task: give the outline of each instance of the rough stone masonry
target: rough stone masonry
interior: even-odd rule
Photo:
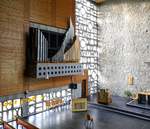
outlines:
[[[99,66],[99,72],[98,74],[100,86],[108,88],[115,94],[124,96],[124,90],[130,90],[134,92],[145,90],[150,90],[150,63],[145,63],[150,61],[150,0],[107,0],[97,8],[97,13],[98,19],[97,17],[98,27],[98,46],[99,58],[98,62]],[[134,79],[133,85],[128,86],[127,79],[129,75],[132,75]]]

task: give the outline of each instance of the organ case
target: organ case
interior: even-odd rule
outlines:
[[[79,39],[74,33],[74,28],[70,18],[70,24],[67,30],[64,29],[47,26],[34,23],[31,23],[29,34],[29,41],[27,45],[27,73],[31,76],[38,78],[43,78],[48,79],[49,77],[64,76],[80,74],[82,74],[83,70],[82,65],[79,63],[80,59],[80,46]]]

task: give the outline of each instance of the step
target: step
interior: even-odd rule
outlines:
[[[150,116],[135,112],[128,111],[120,108],[112,107],[109,106],[109,107],[106,105],[98,104],[94,103],[90,103],[89,101],[88,106],[89,107],[93,107],[99,109],[103,109],[109,111],[114,112],[125,115],[137,118],[144,120],[150,121]]]

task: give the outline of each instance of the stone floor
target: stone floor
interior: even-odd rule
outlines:
[[[88,111],[86,112],[72,112],[69,105],[68,106],[64,106],[61,108],[59,108],[47,111],[31,116],[27,118],[27,121],[35,125],[41,129],[85,129],[84,124],[84,119],[87,112],[91,114],[93,116],[94,120],[94,129],[150,129],[150,121],[148,121],[125,115],[118,113],[113,112],[105,109],[106,108],[95,108],[89,105],[88,106]],[[107,106],[116,106],[119,108],[129,109],[127,108],[129,107],[125,105],[126,101],[124,98],[121,98],[113,97],[113,103],[110,105]],[[89,100],[91,100],[91,102],[96,103],[96,96],[91,96]],[[15,127],[16,127],[16,123],[15,122],[9,123]],[[133,110],[135,109],[131,107],[130,107],[128,108]],[[17,128],[20,129],[22,129],[22,127]],[[134,110],[137,111],[138,109]],[[2,129],[1,126],[0,129]]]
[[[84,126],[84,119],[85,115],[87,112],[80,112],[72,113],[70,110],[70,109],[64,107],[64,108],[55,111],[48,111],[34,115],[35,116],[30,116],[28,119],[29,122],[35,125],[41,129],[85,129]],[[94,121],[95,127],[94,129],[150,129],[150,122],[148,121],[141,120],[133,117],[130,117],[112,112],[111,112],[104,110],[92,108],[88,108],[88,114],[89,113],[94,117]],[[13,123],[13,126],[15,126],[15,123]]]
[[[88,97],[89,103],[97,104],[101,106],[109,107],[111,108],[115,108],[119,110],[119,109],[122,110],[131,112],[144,115],[150,118],[150,110],[140,108],[133,106],[135,107],[131,106],[133,107],[127,105],[127,101],[128,102],[132,100],[126,100],[128,99],[123,97],[117,96],[112,96],[112,103],[108,105],[98,104],[96,98],[96,95],[93,95]]]
[[[126,104],[129,106],[134,107],[136,107],[142,109],[144,109],[149,110],[150,113],[150,108],[150,104],[145,103],[147,104],[139,104],[137,100],[132,100]]]

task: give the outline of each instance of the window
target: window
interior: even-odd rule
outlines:
[[[18,114],[19,116],[23,115],[20,113],[22,112],[21,109],[23,108],[22,105],[25,101],[26,102],[28,103],[28,113],[26,114],[30,115],[41,112],[47,110],[47,108],[45,102],[46,101],[51,101],[52,99],[56,99],[58,98],[63,100],[65,104],[69,104],[69,103],[71,99],[71,89],[52,89],[44,93],[37,95],[30,96],[27,98],[23,98],[25,99],[18,98],[11,100],[4,101],[3,104],[1,101],[0,104],[0,118],[3,118],[3,120],[8,121],[10,121],[14,119],[12,118]]]
[[[20,107],[20,99],[17,99],[13,100],[13,107],[15,108]]]
[[[36,113],[41,112],[43,108],[43,103],[40,103],[36,104]]]
[[[42,102],[43,98],[43,96],[41,95],[37,95],[36,98],[36,102]]]
[[[57,91],[57,97],[60,97],[61,95],[60,91]]]
[[[4,110],[8,110],[12,108],[12,100],[8,100],[4,102],[3,110],[4,108]]]
[[[30,96],[28,99],[28,104],[31,105],[35,103],[35,99],[36,97],[34,96]]]
[[[97,21],[96,23],[97,16],[96,11],[97,13],[97,9],[96,7],[92,2],[83,0],[76,0],[76,32],[79,37],[81,46],[80,45],[81,55],[81,60],[80,60],[83,65],[84,70],[85,69],[88,69],[89,73],[89,82],[88,82],[90,87],[89,88],[89,93],[92,93],[90,94],[97,92],[96,90],[90,90],[92,86],[93,87],[98,86],[98,61],[97,63],[98,57],[98,43],[97,38],[98,40],[97,29]],[[92,68],[91,66],[92,64]],[[95,89],[97,89],[96,87]]]
[[[2,103],[0,101],[0,113],[2,110]]]
[[[45,100],[49,100],[50,98],[49,99],[49,94],[48,93],[44,93],[43,96],[44,101]]]
[[[66,96],[66,91],[64,90],[62,90],[62,97]]]
[[[29,106],[29,112],[30,114],[34,113],[34,109],[35,110],[34,106]]]

